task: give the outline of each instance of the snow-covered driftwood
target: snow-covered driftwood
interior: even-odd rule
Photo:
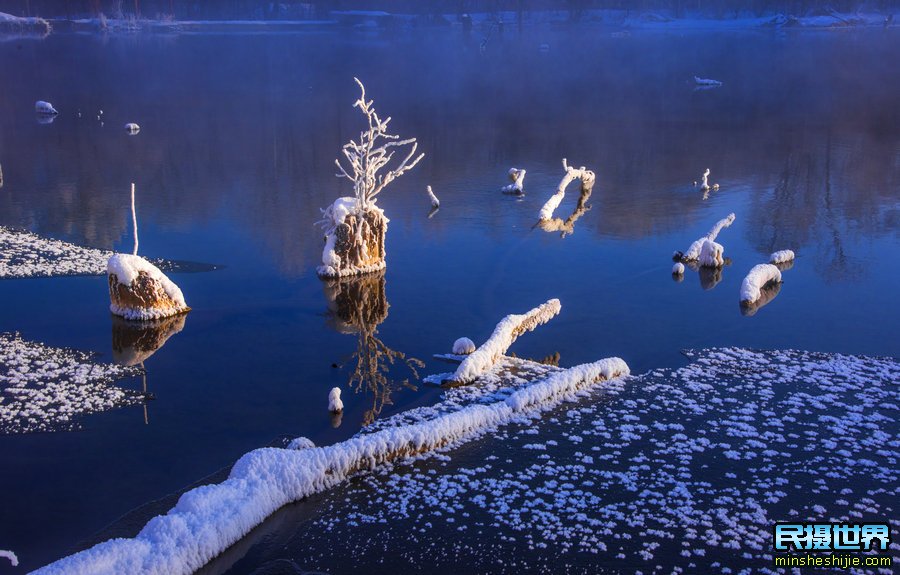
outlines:
[[[559,299],[552,299],[524,314],[512,314],[505,317],[498,323],[489,339],[468,356],[460,365],[452,377],[444,383],[453,385],[460,385],[472,382],[482,374],[490,369],[520,335],[546,323],[560,312],[561,306]]]
[[[501,190],[503,194],[524,195],[524,179],[526,174],[526,170],[513,167],[509,170],[508,175],[512,183],[502,187]]]
[[[742,304],[752,304],[760,298],[762,288],[768,284],[775,283],[780,283],[782,279],[780,270],[775,266],[771,264],[758,264],[752,268],[743,281],[740,290],[740,300]]]
[[[735,214],[731,213],[726,217],[716,223],[709,233],[693,242],[686,252],[675,252],[673,259],[684,262],[688,262],[699,261],[704,242],[708,240],[714,242],[721,230],[731,225],[735,219]]]
[[[319,222],[326,234],[321,266],[316,270],[321,277],[339,277],[376,271],[386,268],[384,242],[388,221],[383,212],[375,205],[376,197],[389,183],[415,166],[425,154],[416,155],[417,145],[415,138],[399,140],[399,136],[387,133],[387,127],[391,118],[381,120],[372,106],[373,102],[367,101],[363,84],[354,77],[361,90],[361,97],[353,104],[365,114],[368,122],[368,129],[361,133],[358,141],[351,141],[343,146],[342,150],[347,166],[336,158],[335,163],[339,171],[336,176],[349,179],[354,184],[354,197],[338,199],[323,211],[323,219]],[[395,149],[410,145],[407,155],[395,168],[379,173],[393,160]]]
[[[561,237],[566,237],[574,232],[574,226],[578,219],[585,213],[591,209],[586,204],[591,195],[591,188],[582,187],[578,201],[572,214],[564,220],[557,217],[539,220],[537,226],[547,232],[561,232]]]
[[[54,108],[50,102],[38,100],[35,104],[35,112],[40,115],[57,115],[58,111]]]
[[[430,185],[425,187],[431,202],[432,208],[440,208],[440,202],[434,193]]]
[[[357,435],[346,441],[325,447],[299,449],[261,448],[244,455],[233,467],[227,480],[219,484],[201,486],[185,493],[167,514],[153,518],[134,539],[113,539],[59,560],[36,571],[34,575],[98,575],[135,572],[186,575],[194,572],[239,540],[269,516],[282,507],[333,487],[355,474],[386,462],[406,458],[477,438],[490,430],[557,406],[580,391],[601,382],[630,375],[629,367],[621,358],[612,357],[555,372],[512,393],[505,399],[486,404],[471,405],[426,421]]]
[[[578,179],[581,181],[581,189],[582,193],[592,190],[595,180],[595,174],[583,166],[579,168],[575,168],[567,164],[567,160],[564,157],[562,161],[566,174],[562,179],[555,193],[544,205],[541,209],[539,215],[539,221],[550,220],[553,216],[554,211],[561,203],[565,195],[565,189],[573,180]]]
[[[702,244],[700,256],[698,260],[699,265],[703,267],[718,268],[724,266],[724,259],[723,255],[724,251],[724,247],[720,244],[708,239],[706,239]]]

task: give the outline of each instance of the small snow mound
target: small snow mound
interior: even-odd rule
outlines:
[[[673,265],[672,272],[672,274],[677,275],[683,275],[684,273],[685,268],[683,264],[679,262],[678,262]]]
[[[298,437],[290,441],[290,442],[286,447],[286,449],[296,450],[309,449],[316,447],[313,441],[305,437]]]
[[[52,115],[57,115],[58,112],[53,106],[50,102],[38,100],[35,104],[35,112],[39,114]]]
[[[461,337],[454,342],[452,349],[452,354],[462,355],[466,355],[470,354],[475,351],[476,347],[473,341],[466,337]]]
[[[769,264],[780,264],[789,262],[795,260],[795,253],[791,250],[782,250],[774,252],[770,256]]]
[[[758,264],[751,269],[747,276],[743,280],[740,291],[740,299],[742,303],[752,303],[756,301],[760,298],[762,288],[767,284],[773,282],[781,282],[781,273],[778,268],[771,264]]]
[[[127,123],[124,127],[126,131],[127,132],[131,135],[133,135],[137,134],[140,130],[140,126],[136,123]]]
[[[332,413],[337,413],[343,411],[343,404],[340,398],[341,392],[340,388],[334,386],[329,393],[328,398],[328,410]]]

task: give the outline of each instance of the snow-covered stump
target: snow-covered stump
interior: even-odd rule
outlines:
[[[513,167],[509,170],[508,175],[512,183],[502,187],[501,192],[505,194],[516,195],[524,195],[524,179],[526,174],[526,170]]]
[[[701,251],[698,262],[701,267],[712,268],[719,268],[723,267],[725,263],[723,255],[725,247],[711,240],[707,239],[702,243]]]
[[[386,131],[391,118],[381,120],[372,106],[373,102],[366,100],[364,85],[354,77],[361,90],[361,97],[353,104],[365,114],[369,128],[361,133],[358,141],[349,141],[342,149],[346,166],[336,159],[335,163],[339,171],[336,175],[351,180],[354,186],[354,197],[339,198],[323,212],[323,219],[319,222],[325,232],[322,265],[317,268],[319,276],[330,278],[362,274],[381,270],[386,267],[384,243],[388,220],[376,205],[376,196],[392,181],[413,168],[425,155],[416,156],[417,144],[415,138],[402,140]],[[396,149],[409,145],[409,152],[393,169],[380,173],[393,159]]]
[[[328,411],[333,414],[338,413],[343,411],[343,403],[341,399],[341,391],[339,387],[335,387],[330,390],[328,397]]]
[[[383,211],[374,205],[360,210],[355,204],[355,198],[343,197],[336,200],[324,213],[325,218],[330,219],[332,228],[326,228],[325,243],[323,250],[322,265],[317,268],[318,276],[325,278],[337,278],[375,272],[386,268],[385,239],[389,221],[385,216]]]
[[[562,179],[555,193],[544,205],[541,209],[539,215],[539,222],[549,220],[553,217],[553,213],[562,201],[565,195],[565,189],[572,181],[577,179],[581,181],[581,194],[589,194],[592,189],[595,182],[595,174],[583,166],[579,168],[575,168],[567,164],[566,158],[563,158],[562,163],[566,174]]]
[[[447,385],[463,385],[473,382],[481,375],[491,369],[494,365],[520,335],[546,323],[561,312],[561,302],[557,299],[552,299],[524,314],[512,314],[505,317],[498,323],[489,339],[463,360],[452,377],[441,383]]]
[[[114,315],[112,323],[112,351],[113,361],[119,365],[131,366],[140,365],[164,345],[170,338],[183,330],[185,323],[186,315],[181,314],[161,319],[141,322],[127,321]]]
[[[110,301],[110,310],[113,314],[129,320],[153,320],[187,313],[191,308],[186,305],[182,292],[168,277],[155,266],[140,256],[124,254],[115,254],[108,259],[107,267]]]
[[[740,301],[742,305],[750,305],[756,303],[761,297],[761,290],[766,286],[775,283],[780,283],[782,279],[780,270],[774,265],[770,264],[758,264],[752,268],[743,281],[740,290]]]
[[[140,572],[185,575],[195,572],[227,549],[282,507],[333,487],[354,475],[386,463],[460,444],[484,435],[488,431],[541,413],[575,397],[580,391],[631,374],[628,365],[617,356],[554,372],[515,391],[505,398],[489,404],[473,404],[426,421],[357,435],[347,441],[324,447],[308,447],[303,449],[261,448],[246,454],[234,464],[227,480],[218,484],[201,486],[183,494],[176,505],[165,514],[155,517],[133,538],[114,538],[35,570],[35,575],[90,575]]]
[[[40,116],[54,116],[58,115],[58,112],[53,106],[50,102],[38,100],[35,104],[35,113]]]
[[[726,217],[718,221],[706,235],[694,241],[685,253],[676,251],[673,256],[674,261],[680,261],[684,263],[695,262],[699,261],[704,242],[709,241],[714,242],[721,230],[730,226],[735,221],[735,214],[731,213]]]

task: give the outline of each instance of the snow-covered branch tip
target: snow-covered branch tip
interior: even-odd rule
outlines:
[[[540,210],[539,221],[550,220],[553,216],[554,211],[561,203],[565,195],[565,189],[573,180],[578,179],[581,181],[581,189],[583,193],[592,189],[595,181],[595,174],[583,166],[576,168],[568,165],[565,157],[562,162],[566,174],[562,179],[555,193],[544,205]]]
[[[708,233],[693,242],[686,252],[680,252],[676,251],[673,256],[673,260],[684,262],[696,262],[700,261],[704,243],[708,241],[715,245],[709,246],[708,250],[713,250],[717,246],[721,248],[720,244],[715,244],[716,239],[721,230],[731,225],[735,219],[735,214],[731,213],[726,217],[718,221]],[[715,265],[712,267],[719,267],[719,265]],[[702,263],[701,261],[701,265],[708,265]]]
[[[354,78],[361,91],[360,97],[354,104],[367,118],[368,129],[360,133],[358,141],[350,141],[341,148],[345,162],[335,158],[335,163],[339,171],[336,176],[346,178],[353,182],[355,195],[360,211],[368,208],[380,192],[397,177],[410,170],[424,157],[424,153],[416,155],[417,143],[415,138],[400,140],[399,136],[386,132],[391,118],[381,119],[373,107],[374,100],[367,100],[364,85],[358,78]],[[401,148],[408,145],[410,149],[402,161],[394,168],[379,174],[393,160],[396,150],[391,148]]]
[[[512,183],[501,188],[501,192],[505,194],[520,195],[524,194],[523,185],[524,187],[524,178],[526,174],[526,170],[513,167],[509,170],[508,175]]]
[[[458,367],[452,378],[442,383],[449,385],[461,385],[470,383],[489,370],[520,335],[546,323],[560,313],[561,305],[559,299],[552,299],[524,314],[512,314],[505,317],[498,323],[489,339],[468,356]]]

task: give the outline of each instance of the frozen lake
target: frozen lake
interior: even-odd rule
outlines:
[[[399,359],[386,375],[393,392],[349,389],[362,324],[390,349],[426,362],[419,375],[447,370],[432,357],[464,334],[481,343],[504,314],[525,311],[554,296],[563,302],[560,317],[514,344],[516,355],[538,359],[558,353],[563,367],[614,355],[625,359],[634,373],[685,365],[680,349],[730,346],[898,356],[900,221],[900,79],[894,71],[900,36],[892,30],[698,33],[633,32],[627,38],[594,28],[507,29],[483,42],[483,34],[440,29],[379,33],[316,32],[272,35],[52,35],[45,40],[0,41],[0,167],[0,224],[98,248],[131,251],[128,185],[137,183],[142,255],[223,265],[216,272],[172,274],[193,308],[182,329],[145,362],[151,401],[146,415],[139,405],[88,417],[77,432],[0,435],[0,549],[13,549],[28,570],[82,548],[123,515],[231,465],[240,455],[284,435],[310,437],[318,446],[348,438],[365,422],[438,400],[439,390],[422,385]],[[417,137],[426,159],[378,197],[390,222],[387,273],[351,290],[321,282],[313,272],[321,257],[320,209],[351,190],[332,174],[340,146],[362,129],[355,75],[398,134]],[[0,329],[53,346],[100,352],[102,360],[114,361],[105,277],[0,280]],[[563,157],[598,174],[590,206],[566,238],[534,228],[539,210],[561,180]],[[799,255],[776,298],[750,318],[741,314],[738,289],[746,272],[777,249],[792,249]],[[683,250],[731,211],[737,220],[718,237],[732,263],[716,278],[688,270],[681,284],[670,277],[672,251]],[[528,169],[522,200],[499,194],[512,166]],[[325,410],[327,391],[343,386],[345,411],[337,428]],[[50,100],[61,113],[52,124],[38,124],[31,110],[37,99]],[[706,198],[693,184],[708,167],[720,189]],[[717,89],[695,90],[694,75],[723,81]],[[573,185],[557,214],[571,214],[578,196]],[[429,218],[428,184],[442,200],[440,211]],[[140,123],[140,135],[127,136],[126,122]],[[116,527],[130,536],[144,522]],[[352,319],[361,301],[369,311]]]

